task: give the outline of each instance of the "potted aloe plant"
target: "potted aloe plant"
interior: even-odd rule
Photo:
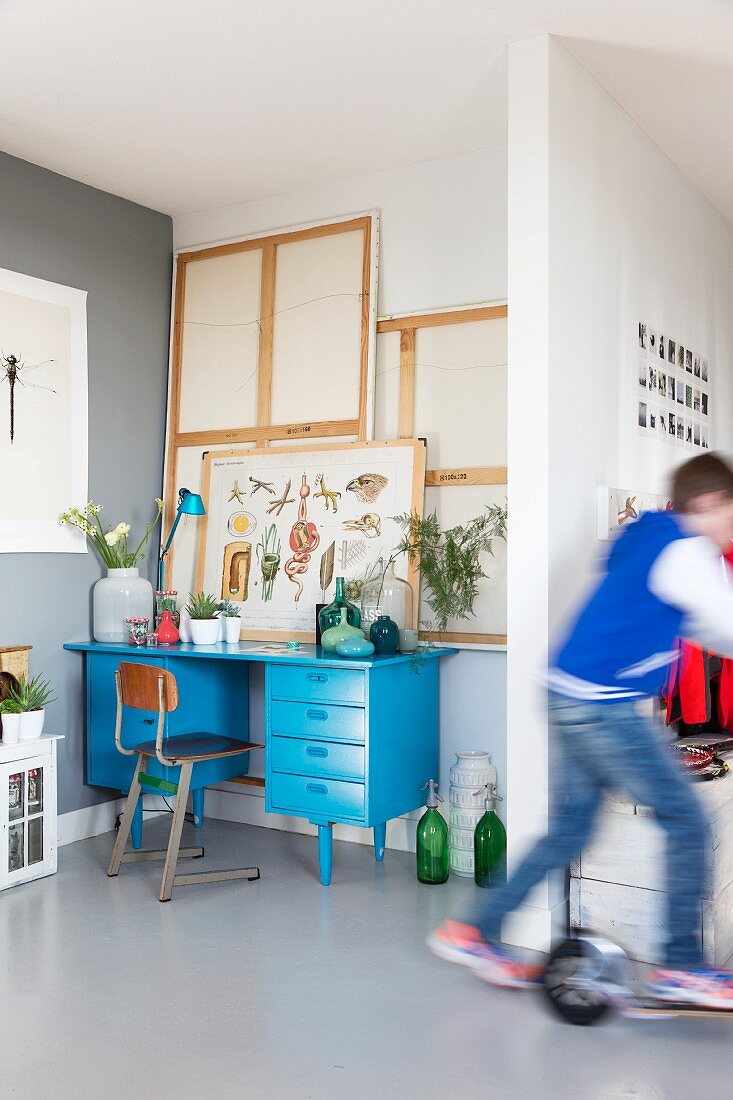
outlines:
[[[240,608],[227,598],[219,604],[219,613],[224,629],[224,641],[228,644],[238,644],[240,637],[242,621]]]
[[[220,624],[218,616],[219,608],[219,603],[213,595],[207,595],[203,591],[192,595],[186,609],[189,615],[192,640],[194,644],[209,645],[216,643],[218,637]]]
[[[7,699],[2,703],[3,723],[3,740],[7,743],[13,743],[13,734],[17,731],[15,740],[26,741],[38,739],[41,735],[44,725],[46,705],[54,700],[50,684],[39,675],[29,679],[24,675],[19,678],[18,687],[9,689]]]

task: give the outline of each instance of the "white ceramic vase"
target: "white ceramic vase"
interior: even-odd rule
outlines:
[[[2,718],[2,740],[3,744],[16,744],[20,739],[20,725],[22,714],[3,713]]]
[[[138,568],[119,569],[111,568],[107,572],[107,576],[96,582],[93,592],[93,634],[96,641],[112,643],[122,643],[128,640],[127,628],[125,622],[126,618],[148,618],[152,624],[154,613],[154,601],[152,585],[146,578],[140,577]]]
[[[45,718],[45,709],[24,712],[20,716],[20,741],[29,741],[39,739],[43,730]]]
[[[486,784],[496,784],[497,776],[496,769],[491,763],[490,753],[478,750],[462,750],[456,753],[456,760],[450,771],[449,803],[450,807],[450,849],[449,862],[451,871],[458,876],[472,877],[474,872],[474,833],[476,825],[483,813],[485,793],[483,789]]]
[[[235,617],[229,616],[223,618],[226,633],[225,640],[227,644],[238,644],[240,639],[240,635],[242,623],[241,617]]]
[[[219,636],[220,624],[219,617],[209,619],[190,619],[190,627],[192,640],[194,644],[201,645],[212,645],[216,643]]]

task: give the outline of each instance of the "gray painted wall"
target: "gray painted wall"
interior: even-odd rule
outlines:
[[[152,514],[153,499],[161,494],[165,418],[173,227],[169,217],[0,153],[0,267],[87,290],[89,394],[89,491],[91,499],[103,504],[108,522],[129,521],[138,529]],[[111,794],[84,785],[82,656],[62,651],[63,641],[90,637],[90,604],[92,585],[103,573],[97,557],[90,555],[40,554],[0,554],[0,644],[32,643],[31,672],[44,674],[54,685],[58,701],[48,708],[47,728],[67,735],[59,750],[59,813],[107,800]],[[141,569],[153,582],[157,541],[153,538]]]

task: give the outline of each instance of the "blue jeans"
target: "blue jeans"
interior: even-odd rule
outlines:
[[[549,834],[534,845],[505,885],[494,892],[478,924],[486,940],[500,943],[502,919],[520,905],[529,891],[551,871],[568,865],[582,850],[590,836],[604,790],[625,790],[636,802],[651,807],[667,838],[667,965],[687,969],[701,965],[701,897],[707,833],[707,824],[691,785],[648,720],[639,716],[632,702],[591,703],[549,693],[549,711],[555,800],[550,812]]]

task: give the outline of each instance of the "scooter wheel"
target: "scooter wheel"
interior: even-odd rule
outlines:
[[[610,1006],[606,995],[597,980],[602,978],[603,961],[582,938],[570,938],[560,943],[550,954],[544,976],[544,992],[553,1010],[567,1022],[582,1026],[593,1024],[601,1018]]]

